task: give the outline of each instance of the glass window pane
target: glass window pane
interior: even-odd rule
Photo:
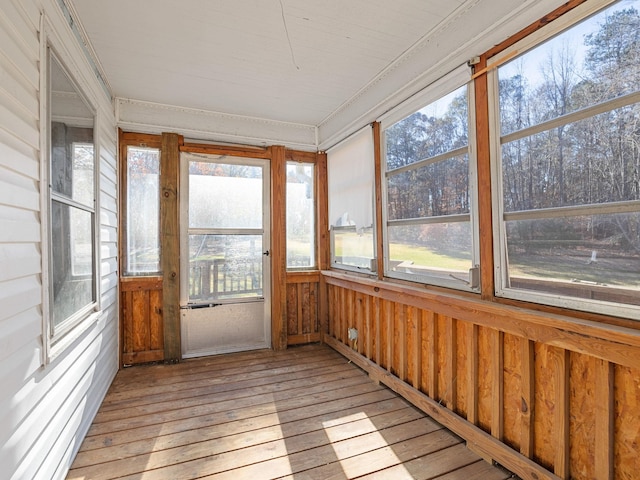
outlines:
[[[50,274],[52,278],[53,296],[52,300],[53,308],[53,327],[58,326],[75,313],[85,307],[91,304],[96,300],[93,276],[95,269],[95,257],[93,247],[93,214],[89,212],[52,200],[51,207],[51,214],[52,270]]]
[[[263,247],[263,239],[261,235],[189,235],[189,301],[193,302],[223,300],[235,298],[244,298],[259,297],[263,295],[262,277]]]
[[[287,236],[286,240],[287,256],[287,268],[310,268],[315,267],[315,219],[314,176],[314,164],[287,163],[286,211],[286,224]]]
[[[468,144],[468,115],[467,86],[465,85],[421,109],[385,130],[386,152],[386,166],[389,171],[446,153]]]
[[[48,105],[49,121],[48,139],[50,147],[47,176],[49,205],[48,218],[49,242],[48,260],[49,288],[48,292],[50,313],[49,333],[52,343],[86,318],[98,301],[98,290],[96,256],[96,177],[98,173],[98,164],[95,158],[94,135],[94,113],[64,68],[49,49],[47,58],[50,68],[47,87],[50,101]]]
[[[469,160],[469,128],[467,84],[424,107],[384,131],[386,159],[386,202],[387,224],[385,240],[386,252],[385,272],[387,276],[465,289],[478,287],[469,281],[469,270],[474,267],[474,238],[471,220],[473,183]],[[399,225],[396,221],[410,219],[412,223]],[[444,217],[435,223],[432,217]]]
[[[364,269],[371,269],[371,262],[374,257],[374,241],[373,228],[364,228],[358,231],[353,227],[332,227],[331,231],[332,239],[332,247],[333,263]]]
[[[51,185],[52,191],[82,204],[92,209],[95,195],[94,176],[94,147],[92,141],[93,129],[89,128],[72,127],[62,123],[53,122],[51,136],[52,147],[51,156]]]
[[[388,227],[389,270],[417,276],[432,275],[447,279],[457,279],[467,283],[469,269],[473,266],[471,253],[472,245],[471,222],[457,222],[453,223],[445,223]]]
[[[503,258],[498,282],[503,293],[508,296],[579,309],[617,314],[622,311],[614,305],[603,306],[590,300],[638,305],[640,242],[638,231],[640,184],[638,175],[640,134],[637,127],[640,122],[640,104],[630,94],[640,93],[640,51],[637,33],[640,27],[639,0],[631,0],[613,4],[498,69],[502,180],[503,244],[507,249],[496,258]],[[521,130],[555,119],[553,128],[538,133]],[[563,116],[576,112],[569,120]]]
[[[470,212],[470,196],[468,155],[464,155],[422,167],[389,176],[387,184],[387,204],[389,220],[417,218],[466,213]]]
[[[636,304],[640,305],[640,220],[640,213],[595,215],[529,220],[515,220],[506,222],[508,269],[511,288],[520,288],[559,294]]]
[[[144,274],[159,272],[160,268],[159,225],[159,194],[160,154],[159,149],[135,147],[127,147],[127,196],[126,200],[127,220],[126,229],[127,241],[125,274]]]
[[[640,90],[640,51],[637,34],[640,29],[639,0],[627,0],[616,4],[587,19],[499,68],[501,130],[504,135],[580,109],[585,107]]]
[[[263,174],[262,167],[257,166],[191,161],[189,165],[189,228],[252,228],[261,229],[263,218]]]
[[[638,176],[638,167],[640,132],[637,127],[640,122],[640,104],[635,104],[614,110],[502,145],[504,208],[506,212],[546,208],[606,203],[640,199],[640,186]]]

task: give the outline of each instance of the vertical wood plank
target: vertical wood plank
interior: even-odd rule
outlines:
[[[570,388],[569,384],[570,372],[570,352],[563,349],[556,349],[555,353],[556,383],[556,398],[554,414],[554,436],[557,442],[554,461],[554,473],[561,478],[565,479],[569,478],[570,471],[569,456],[570,439],[569,438],[569,402]]]
[[[398,361],[397,376],[405,382],[407,378],[407,324],[406,312],[407,306],[396,304],[395,309],[395,318],[398,318],[396,323],[398,332],[397,335],[397,344],[398,354],[397,352]]]
[[[393,372],[394,346],[394,336],[395,332],[394,325],[394,305],[392,301],[385,301],[384,316],[384,323],[386,327],[386,346],[385,344],[387,363],[386,367],[389,372]]]
[[[420,375],[420,391],[428,395],[429,397],[429,379],[430,351],[430,344],[429,313],[427,310],[421,309],[419,313],[419,318],[421,334],[420,343],[421,356]]]
[[[478,422],[478,324],[471,324],[469,327],[470,331],[467,336],[467,354],[469,359],[468,363],[467,378],[467,420],[476,426]]]
[[[296,334],[303,334],[303,306],[306,302],[305,301],[303,289],[303,284],[299,283],[296,286],[296,298],[297,302],[296,317]]]
[[[271,154],[271,274],[272,279],[271,289],[272,320],[271,318],[272,348],[277,351],[287,349],[286,308],[286,154],[284,146],[273,146],[270,148]]]
[[[299,284],[289,284],[286,288],[286,296],[287,300],[286,305],[287,329],[289,335],[294,335],[298,333],[298,314],[299,307],[298,288],[297,288]]]
[[[320,333],[320,328],[318,310],[319,283],[315,283],[310,285],[309,296],[309,319],[310,317],[309,333]]]
[[[491,432],[494,437],[502,440],[504,435],[504,333],[496,330],[492,330],[491,335],[492,363],[492,409]]]
[[[162,292],[159,290],[151,290],[149,293],[150,301],[149,299],[150,315],[150,350],[163,350],[162,310]]]
[[[534,452],[533,433],[535,405],[534,397],[535,393],[534,368],[534,342],[525,338],[521,338],[521,355],[522,359],[521,368],[521,394],[522,398],[521,413],[521,419],[520,452],[528,458],[532,458]]]
[[[438,331],[436,314],[429,310],[427,317],[427,324],[429,347],[428,358],[429,356],[427,386],[428,384],[428,394],[433,400],[438,400],[437,382],[438,370]]]
[[[372,127],[373,131],[374,153],[374,166],[375,188],[375,225],[376,231],[380,234],[384,231],[382,209],[382,177],[381,173],[382,169],[381,140],[381,131],[379,122],[373,122]],[[377,240],[376,245],[376,268],[379,281],[384,278],[384,257],[383,242]]]
[[[179,147],[183,140],[179,135],[172,133],[163,133],[160,160],[161,167],[160,184],[161,197],[160,202],[160,223],[161,263],[163,275],[163,305],[164,361],[173,363],[181,361],[181,341],[179,299],[180,273],[180,251],[179,192],[179,170],[180,156]]]
[[[143,352],[150,349],[150,326],[149,303],[149,290],[140,290],[133,293],[133,307],[132,311],[133,315],[133,350],[136,352]]]
[[[366,335],[365,331],[367,327],[367,313],[369,300],[369,296],[363,293],[358,297],[358,317],[357,321],[358,335],[358,351],[362,356],[366,355]]]
[[[364,319],[365,325],[364,330],[365,348],[364,353],[367,358],[372,360],[372,334],[375,330],[372,326],[372,306],[373,298],[367,295],[365,298],[365,302]]]
[[[335,337],[335,333],[336,329],[335,327],[336,317],[335,310],[336,312],[336,305],[337,301],[336,296],[336,286],[326,285],[325,283],[326,288],[327,304],[327,334],[331,336]]]
[[[413,374],[411,380],[413,387],[419,390],[421,386],[422,352],[421,348],[422,330],[422,323],[420,317],[420,311],[415,308],[411,308],[410,323],[413,331],[412,336],[412,356],[410,360]]]
[[[445,331],[446,353],[445,380],[446,384],[445,389],[445,404],[450,410],[455,411],[456,407],[456,391],[455,387],[457,370],[457,331],[455,318],[447,317],[445,319]]]
[[[345,324],[343,330],[343,339],[345,343],[352,345],[352,343],[349,339],[348,333],[348,329],[356,327],[355,318],[355,312],[356,292],[350,289],[346,289],[346,309]]]
[[[336,302],[335,313],[335,336],[338,340],[342,341],[342,328],[344,313],[344,301],[345,295],[343,289],[340,287],[336,288],[335,297]]]
[[[374,343],[373,348],[375,352],[375,361],[381,366],[381,339],[382,335],[381,328],[381,299],[375,296],[374,303],[374,326],[375,324],[374,332],[372,336],[372,340]]]
[[[123,353],[133,353],[133,311],[132,298],[133,292],[129,291],[123,291],[122,296],[123,302],[121,307],[122,311],[121,313],[123,318]]]
[[[596,408],[595,417],[595,477],[604,480],[614,480],[614,412],[615,408],[614,401],[614,365],[604,360],[596,359],[596,367],[595,404]]]

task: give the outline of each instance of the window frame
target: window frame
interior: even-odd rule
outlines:
[[[64,49],[59,48],[60,42],[53,32],[47,18],[43,17],[41,25],[42,33],[40,47],[41,68],[40,73],[40,84],[44,86],[40,92],[40,115],[43,120],[40,126],[41,163],[40,168],[41,178],[40,182],[42,195],[40,200],[42,243],[42,320],[43,342],[41,361],[42,365],[50,363],[93,324],[99,319],[101,310],[100,259],[100,203],[99,199],[100,177],[100,150],[97,138],[100,126],[97,103],[76,64],[68,58]],[[52,172],[52,68],[54,59],[64,73],[91,116],[93,151],[93,199],[91,206],[54,192],[51,184]],[[91,214],[92,271],[90,275],[83,275],[79,278],[91,277],[92,301],[79,309],[60,322],[54,322],[53,315],[54,310],[53,281],[53,236],[52,207],[53,201]],[[89,122],[81,126],[87,127]]]
[[[489,118],[489,138],[491,165],[493,228],[494,280],[496,297],[540,304],[546,306],[640,320],[640,307],[629,304],[552,293],[530,289],[511,287],[508,269],[507,240],[506,224],[508,220],[538,220],[577,216],[637,212],[640,201],[635,200],[594,204],[585,204],[508,212],[504,212],[504,198],[502,144],[532,136],[559,126],[566,125],[637,102],[640,98],[638,91],[597,103],[501,136],[500,100],[498,67],[530,51],[555,36],[572,28],[578,23],[616,3],[619,0],[593,0],[581,4],[554,21],[540,28],[489,59],[487,63]],[[635,98],[636,102],[630,103]]]
[[[480,291],[480,266],[479,233],[477,152],[476,132],[475,92],[468,65],[463,65],[440,79],[430,86],[401,104],[381,118],[381,177],[384,268],[384,276],[389,278],[477,293]],[[461,147],[391,170],[387,170],[387,148],[386,133],[389,128],[465,85],[467,90],[468,130],[468,143],[466,147]],[[453,159],[465,154],[468,156],[470,209],[468,213],[405,219],[390,220],[388,208],[389,203],[388,178],[394,175]],[[457,223],[469,221],[471,232],[471,265],[467,280],[456,277],[451,279],[429,272],[419,274],[395,271],[390,268],[389,237],[389,227],[407,225],[420,225]]]
[[[312,195],[313,203],[312,214],[313,212],[312,225],[313,231],[311,235],[311,245],[313,249],[313,254],[311,257],[311,264],[307,266],[288,266],[289,259],[288,240],[288,232],[285,232],[285,247],[286,253],[285,257],[286,265],[286,270],[290,272],[295,272],[313,270],[318,270],[318,249],[317,234],[318,228],[317,215],[318,205],[317,207],[318,177],[318,169],[317,162],[305,160],[297,160],[294,158],[285,162],[285,210],[288,204],[288,177],[287,170],[290,165],[301,165],[311,167],[312,171],[311,180],[312,178]],[[288,230],[288,221],[285,226]],[[285,215],[288,216],[288,210]]]

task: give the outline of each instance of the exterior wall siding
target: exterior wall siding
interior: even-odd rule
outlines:
[[[57,0],[5,0],[0,5],[0,385],[0,462],[2,479],[39,479],[64,478],[76,452],[118,368],[117,241],[117,140],[112,102],[97,79],[75,36],[70,29]],[[41,149],[40,117],[41,13],[47,17],[53,34],[64,47],[66,57],[74,64],[73,74],[97,105],[96,143],[99,153],[99,251],[100,315],[50,361],[45,361],[44,347],[46,339],[43,324],[43,260],[41,252],[47,248],[42,237],[40,183],[41,161],[47,161]]]

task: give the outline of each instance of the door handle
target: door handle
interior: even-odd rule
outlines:
[[[268,256],[270,255],[270,251],[268,250],[267,250],[262,253],[264,256]]]

